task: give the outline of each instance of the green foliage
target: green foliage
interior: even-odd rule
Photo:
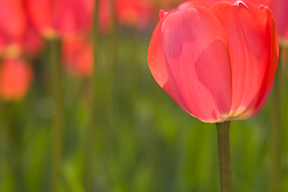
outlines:
[[[111,46],[109,37],[103,36],[100,42],[99,62],[104,66],[104,74],[100,76],[99,98],[94,98],[98,103],[94,140],[92,150],[93,165],[91,168],[94,191],[109,192],[202,192],[219,191],[216,125],[203,123],[185,113],[157,84],[150,73],[146,59],[150,36],[135,34],[131,36],[125,33],[119,35],[117,46],[117,53],[114,65],[110,54]],[[17,191],[26,192],[48,192],[50,187],[51,161],[51,144],[54,140],[51,136],[51,113],[53,113],[53,105],[45,87],[49,87],[50,81],[39,75],[36,70],[36,83],[24,100],[16,103],[1,103],[0,136],[0,191],[11,192]],[[235,192],[268,192],[269,167],[270,163],[269,142],[269,135],[271,124],[271,97],[262,110],[254,117],[245,121],[231,121],[231,152],[233,187]],[[65,107],[65,131],[63,141],[63,151],[61,165],[61,192],[79,192],[84,191],[83,178],[85,133],[88,120],[91,88],[88,79],[76,79],[63,72],[64,77]],[[283,139],[282,158],[282,191],[288,191],[288,166],[288,147],[287,140]],[[34,64],[45,71],[45,55]],[[283,117],[287,116],[287,100],[283,101]],[[282,98],[287,98],[288,94],[287,89],[282,92]],[[287,129],[283,129],[283,138],[287,135]],[[284,127],[288,127],[287,117],[284,121]],[[113,79],[108,75],[114,70]]]

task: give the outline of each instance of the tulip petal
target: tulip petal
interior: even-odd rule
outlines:
[[[4,0],[0,1],[0,15],[1,19],[0,20],[0,25],[1,35],[2,35],[6,38],[8,37],[13,38],[17,38],[21,37],[24,33],[26,28],[26,23],[25,12],[23,6],[23,2],[20,0]]]
[[[182,3],[177,7],[177,10],[182,11],[186,9],[194,7],[193,3],[189,1]]]
[[[61,35],[65,37],[70,37],[78,33],[81,33],[87,31],[92,25],[92,21],[93,9],[94,5],[92,0],[60,0],[62,1],[57,0],[53,5],[52,16],[53,20],[52,21],[54,25],[54,26]]]
[[[207,8],[211,7],[212,5],[219,1],[220,0],[190,0],[189,2],[193,3],[194,6],[203,6]]]
[[[243,120],[248,119],[252,117],[258,113],[263,107],[266,102],[266,100],[267,100],[271,90],[272,89],[274,80],[273,81],[269,87],[260,104],[251,114],[246,114],[246,116],[242,116],[244,115],[234,118],[230,118],[230,120]]]
[[[273,0],[272,2],[271,0],[270,6],[271,8],[273,13],[273,17],[275,20],[278,35],[283,41],[283,39],[287,41],[288,39],[288,26],[287,17],[288,1],[286,0]]]
[[[231,3],[222,1],[217,3],[210,8],[222,24],[228,36],[231,62],[232,78],[232,105],[229,119],[241,119],[252,114],[261,103],[267,92],[273,80],[277,67],[278,60],[277,59],[278,51],[275,27],[273,21],[270,10],[266,7],[261,6],[261,9],[250,3],[246,3],[239,1],[232,5]]]
[[[93,0],[36,0],[38,1],[30,0],[26,0],[26,4],[28,12],[33,23],[36,27],[45,37],[50,38],[54,38],[55,36],[68,37],[87,31],[91,26],[94,4]]]
[[[166,15],[169,13],[162,9],[161,9],[159,13],[160,20],[161,19]]]
[[[179,91],[167,62],[166,61],[165,55],[163,47],[163,41],[161,35],[162,22],[160,22],[156,27],[154,32],[152,36],[148,52],[148,58],[147,58],[150,70],[157,83],[171,96],[173,100],[175,100],[187,113],[191,114],[190,110],[189,110],[184,101]],[[166,16],[168,16],[163,14],[161,18],[161,19]],[[165,90],[163,87],[165,84]],[[165,13],[164,9],[162,12]]]
[[[231,72],[229,55],[228,50],[228,42],[226,34],[223,28],[217,19],[210,10],[202,7],[196,7],[185,10],[171,12],[162,18],[155,30],[152,38],[148,53],[148,61],[151,72],[158,84],[186,111],[202,121],[209,122],[221,122],[226,120],[229,114],[231,106]]]
[[[33,78],[33,71],[30,65],[29,65],[25,62],[19,59],[7,59],[9,60],[4,60],[0,67],[0,95],[2,99],[6,101],[15,100],[19,100],[23,98],[27,92],[32,82]]]
[[[50,36],[51,34],[55,32],[55,30],[52,23],[52,16],[51,18],[52,13],[52,9],[51,2],[47,0],[36,0],[38,1],[30,0],[26,0],[26,4],[28,11],[30,17],[32,21],[35,26],[40,32],[46,36]]]

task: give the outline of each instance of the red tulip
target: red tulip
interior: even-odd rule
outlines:
[[[202,7],[194,7],[183,10],[175,10],[163,15],[153,34],[148,51],[148,63],[152,74],[159,85],[188,113],[205,122],[221,122],[238,119],[246,119],[255,115],[263,106],[268,96],[272,86],[274,77],[278,64],[278,45],[277,36],[271,12],[269,8],[265,6],[258,7],[248,2],[238,1],[234,4],[224,1],[215,4],[209,8]]]
[[[17,58],[24,54],[25,54],[31,57],[34,57],[40,52],[44,42],[39,33],[38,34],[34,27],[32,27],[27,21],[27,26],[24,33],[21,37],[15,39],[11,39],[11,44],[8,46],[6,46],[2,53],[3,57],[13,58]]]
[[[94,6],[94,0],[32,0],[25,0],[28,11],[32,21],[36,27],[45,37],[52,38],[56,36],[64,37],[70,37],[75,35],[79,33],[86,32],[91,26],[92,22],[92,18]]]
[[[42,44],[42,40],[39,35],[31,25],[27,16],[26,12],[25,7],[22,0],[0,0],[0,53],[2,57],[7,57],[14,58],[18,57],[25,52],[33,56],[38,52],[40,47]]]
[[[20,38],[24,35],[26,28],[26,19],[25,14],[22,3],[22,0],[0,0],[0,52],[2,53],[9,47],[13,47],[16,40]]]
[[[110,30],[112,21],[112,7],[109,0],[99,0],[99,29],[101,33],[106,33]]]
[[[287,18],[288,2],[287,0],[271,0],[271,2],[269,5],[271,8],[277,31],[278,36],[280,40],[288,42],[288,22]]]
[[[73,38],[75,39],[71,39],[63,41],[62,53],[63,55],[64,63],[66,68],[69,73],[75,76],[90,76],[93,70],[93,54],[92,43],[86,38]]]
[[[287,42],[288,40],[288,30],[287,13],[286,13],[288,9],[288,1],[286,0],[250,0],[248,1],[258,6],[259,5],[264,4],[262,5],[267,5],[271,8],[272,12],[273,18],[275,21],[275,23],[277,31],[278,36],[281,41],[279,42],[283,41]],[[232,2],[233,2],[233,0],[229,0]]]
[[[8,59],[10,60],[5,60],[0,67],[0,95],[2,99],[6,101],[15,100],[19,100],[23,98],[27,92],[28,89],[31,83],[33,78],[33,74],[32,69],[28,64],[18,59]]]
[[[190,2],[192,2],[194,6],[203,6],[208,8],[212,6],[214,4],[219,1],[222,1],[220,0],[190,0]]]
[[[274,1],[272,0],[249,0],[249,2],[253,3],[253,4],[258,6],[262,4],[265,5],[270,5],[271,1]],[[229,1],[233,2],[233,0],[231,0]]]
[[[37,31],[31,24],[32,23],[27,22],[27,27],[25,32],[22,38],[18,40],[18,42],[20,49],[20,53],[24,53],[30,55],[28,56],[34,57],[38,54],[39,54],[44,43],[43,39]]]
[[[149,1],[141,0],[116,0],[116,10],[117,18],[121,24],[126,25],[143,27],[147,25],[151,16],[152,12],[151,5]]]
[[[190,0],[188,1],[192,2],[194,6],[203,6],[208,8],[210,7],[217,2],[222,1],[231,1],[229,2],[234,3],[238,0]],[[264,5],[270,5],[268,4],[272,1],[270,0],[249,0],[249,2],[253,3],[253,4],[258,6],[259,5],[263,4]]]
[[[154,5],[164,7],[168,9],[168,10],[174,7],[174,8],[178,6],[180,4],[188,0],[157,0],[159,1],[149,0],[153,3],[152,4],[154,3]]]
[[[4,46],[1,53],[4,58],[15,58],[19,57],[23,54],[26,54],[33,57],[37,55],[40,51],[43,44],[43,41],[39,34],[35,32],[32,28],[27,27],[25,32],[23,36],[21,38],[15,39],[11,39],[11,43],[8,45]]]
[[[288,28],[287,15],[286,11],[288,10],[288,1],[286,0],[250,0],[248,1],[254,4],[254,5],[259,6],[262,4],[267,5],[271,8],[277,31],[278,36],[281,41],[283,41],[287,42],[288,40]],[[207,8],[211,6],[215,3],[222,0],[190,0],[190,2],[192,2],[194,6],[203,6],[207,7]],[[230,2],[234,2],[237,0],[230,0]]]

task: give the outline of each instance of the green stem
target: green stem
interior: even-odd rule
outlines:
[[[273,112],[273,121],[271,132],[271,164],[270,191],[272,192],[279,191],[280,189],[280,176],[281,154],[281,135],[282,119],[281,98],[281,91],[282,73],[282,69],[281,56],[282,50],[280,46],[279,55],[278,69],[274,79],[273,92],[272,108]]]
[[[99,66],[97,65],[98,55],[98,51],[97,47],[99,42],[98,41],[98,24],[99,0],[95,0],[95,7],[93,19],[93,67],[94,65],[91,81],[92,90],[92,94],[89,112],[88,126],[85,133],[84,154],[84,188],[86,192],[94,191],[93,188],[94,177],[93,172],[93,164],[95,163],[93,159],[93,154],[95,134],[96,128],[97,128],[96,123],[99,118],[96,112],[97,106],[97,101],[96,103],[98,85],[97,85],[99,77],[98,76],[98,71],[97,73]]]
[[[117,75],[116,71],[117,55],[118,43],[116,7],[114,0],[110,0],[109,2],[112,9],[111,18],[112,16],[111,30],[108,36],[109,37],[108,46],[108,51],[106,48],[105,56],[110,58],[109,59],[107,64],[104,68],[101,76],[100,77],[102,83],[105,83],[105,88],[103,92],[103,97],[99,98],[98,102],[102,103],[101,109],[103,109],[104,117],[102,118],[103,136],[103,143],[104,167],[104,171],[106,175],[107,179],[107,183],[102,190],[107,192],[112,190],[110,183],[111,178],[110,163],[109,159],[111,158],[113,135],[114,130],[112,129],[118,125],[115,120],[115,95],[116,91],[115,80]]]
[[[19,103],[13,102],[9,103],[6,103],[3,107],[5,110],[5,118],[1,118],[1,120],[5,119],[7,121],[7,125],[6,129],[8,134],[6,135],[8,136],[7,143],[6,145],[9,146],[9,150],[6,151],[6,155],[7,159],[12,171],[14,179],[14,191],[17,192],[26,191],[26,187],[25,178],[23,170],[22,153],[21,153],[23,149],[23,124],[21,113],[22,112],[19,108]]]
[[[107,86],[108,84],[108,93],[107,95],[109,103],[108,109],[110,109],[108,111],[110,119],[114,110],[113,111],[114,106],[114,102],[115,88],[116,88],[115,83],[116,70],[117,56],[118,40],[116,16],[116,6],[114,0],[110,0],[110,4],[112,8],[113,11],[112,16],[112,24],[111,31],[109,39],[110,39],[109,44],[109,52],[107,52],[107,56],[109,56],[111,60],[110,61],[109,65],[110,65],[108,73],[108,81]],[[111,120],[111,124],[112,123],[115,121]]]
[[[225,121],[227,122],[220,123],[216,123],[217,130],[218,144],[218,150],[219,166],[220,184],[221,192],[232,192],[232,182],[231,169],[230,150],[229,131],[230,125],[230,121]]]
[[[62,156],[63,134],[64,129],[63,125],[64,119],[64,97],[62,81],[62,68],[60,60],[60,55],[61,51],[60,50],[61,46],[59,40],[50,40],[48,43],[48,49],[51,69],[50,73],[51,79],[51,85],[52,97],[55,103],[55,113],[52,120],[51,135],[52,159],[51,188],[50,190],[54,192],[60,191],[59,187],[60,187],[61,162]]]

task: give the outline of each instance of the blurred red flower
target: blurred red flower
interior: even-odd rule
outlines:
[[[35,56],[39,52],[40,48],[43,43],[42,39],[32,26],[27,17],[27,13],[25,8],[23,0],[0,0],[0,56],[6,57],[15,58],[24,53],[24,52],[31,56]]]
[[[194,6],[203,6],[208,8],[212,6],[214,4],[219,1],[222,1],[220,0],[190,0],[190,2],[192,2]]]
[[[65,66],[65,67],[69,73],[75,76],[90,76],[93,71],[93,52],[91,39],[80,37],[78,38],[68,39],[63,41],[62,46],[62,50],[63,62]]]
[[[22,38],[18,40],[18,43],[20,48],[20,52],[29,55],[30,57],[34,57],[40,53],[42,48],[44,44],[44,40],[31,23],[27,21],[27,26],[24,34]]]
[[[159,1],[150,0],[150,1],[153,5],[158,7],[165,8],[165,10],[169,10],[174,9],[180,4],[187,1],[188,0],[157,0]]]
[[[2,53],[8,49],[9,47],[13,47],[15,43],[18,39],[22,38],[25,32],[26,28],[26,20],[25,13],[23,7],[22,0],[0,0],[0,53]]]
[[[148,62],[152,75],[160,86],[188,113],[202,121],[207,122],[220,122],[232,120],[246,119],[255,115],[263,106],[270,92],[273,82],[274,77],[278,64],[278,57],[279,51],[276,31],[272,15],[270,9],[265,6],[257,7],[251,3],[239,1],[233,4],[227,1],[223,1],[215,4],[211,8],[199,7],[195,7],[179,10],[174,10],[166,14],[160,14],[162,17],[153,34],[148,51]]]
[[[0,67],[0,95],[2,99],[6,101],[15,100],[19,100],[23,98],[26,94],[32,82],[33,76],[33,74],[31,66],[25,62],[19,59],[6,59],[8,60],[4,60]]]
[[[64,38],[73,36],[80,33],[86,32],[91,28],[92,22],[92,18],[94,7],[94,0],[25,0],[29,15],[33,23],[40,32],[44,37],[49,38],[53,38],[58,36]]]
[[[130,26],[136,26],[142,28],[148,25],[149,22],[152,16],[152,11],[151,2],[150,2],[146,0],[116,0],[116,12],[117,18],[120,23],[120,24]]]
[[[101,33],[107,33],[110,29],[112,22],[112,10],[113,8],[111,7],[110,0],[99,0],[99,29]]]
[[[283,42],[288,43],[288,17],[287,13],[288,7],[288,1],[286,0],[271,0],[271,2],[269,5],[272,11],[273,17],[275,21],[277,31],[280,42],[285,41]]]

